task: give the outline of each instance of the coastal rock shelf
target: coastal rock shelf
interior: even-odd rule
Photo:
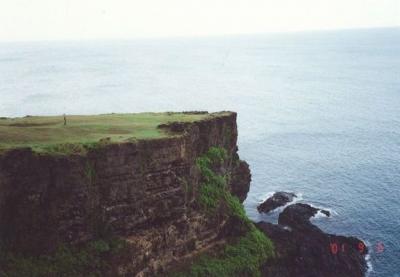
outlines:
[[[348,237],[324,233],[321,229],[311,223],[309,219],[314,216],[320,211],[329,216],[328,211],[320,210],[307,204],[297,203],[288,206],[279,215],[278,224],[274,224],[267,222],[260,222],[256,224],[258,228],[266,234],[274,243],[277,257],[273,260],[265,264],[263,270],[263,276],[289,277],[293,276],[302,277],[317,277],[321,276],[332,277],[342,276],[355,277],[363,277],[367,269],[367,264],[365,258],[368,251],[364,243],[360,240],[354,237]]]

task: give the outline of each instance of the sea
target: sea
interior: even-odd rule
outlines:
[[[279,210],[269,215],[260,215],[255,207],[277,190],[297,193],[296,201],[311,204],[331,211],[332,217],[317,216],[311,221],[326,232],[362,238],[369,247],[368,276],[400,277],[400,28],[367,29],[238,35],[207,37],[118,40],[9,42],[0,42],[0,116],[12,117],[30,115],[90,114],[118,112],[171,111],[206,110],[211,111],[230,110],[238,112],[239,144],[240,157],[250,164],[252,175],[251,189],[244,204],[248,216],[255,221],[265,220],[276,223]]]

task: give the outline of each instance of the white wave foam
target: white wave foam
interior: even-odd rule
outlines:
[[[274,191],[270,191],[263,195],[264,196],[259,198],[256,200],[260,203],[262,203],[270,197],[275,193]]]
[[[366,276],[370,276],[368,275],[373,272],[373,267],[370,254],[368,254],[365,256],[365,260],[367,264],[367,271]],[[372,244],[368,241],[367,240],[362,242],[364,242],[364,243],[367,247],[370,253],[372,248]]]
[[[337,216],[338,214],[334,209],[320,206],[316,206],[311,204],[312,207],[319,209],[318,212],[309,220],[315,219],[326,218],[330,218],[334,216]],[[329,217],[325,214],[320,211],[323,210],[330,212],[330,216]]]
[[[321,212],[321,210],[316,211],[318,212],[312,217],[315,219],[323,218],[328,217],[327,215]]]
[[[301,193],[295,193],[296,197],[293,197],[293,201],[286,203],[284,206],[277,208],[281,210],[279,211],[282,211],[288,206],[292,204],[294,204],[298,202],[303,200],[303,194]]]
[[[293,202],[290,203],[295,203],[303,200],[303,195],[300,191],[299,193],[295,193],[297,197],[295,198],[294,198]]]
[[[370,254],[367,254],[365,257],[365,258],[367,265],[367,276],[369,276],[369,274],[373,272],[373,268],[371,260]]]
[[[268,199],[268,198],[272,197],[274,193],[279,192],[277,191],[271,191],[269,192],[268,192],[261,197],[257,199],[258,204],[259,203],[262,203]],[[288,203],[288,204],[292,204],[301,200],[303,200],[303,195],[302,193],[298,193],[294,192],[294,193],[296,196],[297,197],[293,197],[293,201]]]

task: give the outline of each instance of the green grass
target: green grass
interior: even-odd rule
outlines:
[[[105,142],[117,142],[130,141],[140,139],[151,139],[165,137],[171,135],[156,127],[160,124],[177,121],[186,122],[191,122],[222,114],[168,113],[139,113],[135,114],[116,114],[94,115],[87,116],[83,115],[67,115],[67,125],[64,126],[63,116],[32,116],[20,118],[0,118],[0,150],[21,147],[30,147],[34,150],[40,152],[58,152],[62,153],[81,152],[95,146],[101,139]]]
[[[221,253],[211,256],[207,254],[203,255],[194,261],[190,268],[179,273],[173,274],[173,276],[191,276],[198,277],[209,276],[213,277],[246,276],[261,276],[260,267],[268,259],[274,257],[274,248],[272,243],[262,232],[257,229],[247,216],[243,207],[238,198],[232,195],[227,187],[227,182],[226,177],[218,174],[213,168],[218,168],[223,163],[227,156],[226,152],[223,148],[211,147],[209,151],[197,159],[197,165],[203,177],[200,186],[198,198],[201,207],[208,213],[216,213],[221,206],[225,206],[230,216],[236,218],[236,222],[242,225],[247,233],[234,242],[225,246]]]

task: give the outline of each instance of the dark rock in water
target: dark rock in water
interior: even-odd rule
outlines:
[[[317,213],[319,209],[306,204],[294,204],[287,207],[279,216],[278,225],[265,222],[260,222],[255,225],[262,231],[274,242],[276,253],[276,259],[269,261],[262,268],[263,276],[282,277],[296,276],[297,277],[328,277],[349,276],[353,277],[364,276],[367,269],[367,265],[364,257],[367,253],[367,249],[364,243],[360,240],[354,237],[339,236],[325,233],[316,226],[311,223],[309,219]]]
[[[320,212],[324,214],[328,217],[330,217],[330,212],[326,210],[320,210]]]
[[[294,197],[298,197],[293,193],[283,192],[276,192],[270,197],[257,207],[257,211],[267,213],[290,202],[292,202]]]
[[[297,203],[299,204],[294,204],[289,206],[285,208],[283,212],[279,214],[278,223],[282,225],[291,227],[291,228],[303,230],[304,229],[309,229],[318,228],[308,220],[315,215],[320,210],[307,204]]]

